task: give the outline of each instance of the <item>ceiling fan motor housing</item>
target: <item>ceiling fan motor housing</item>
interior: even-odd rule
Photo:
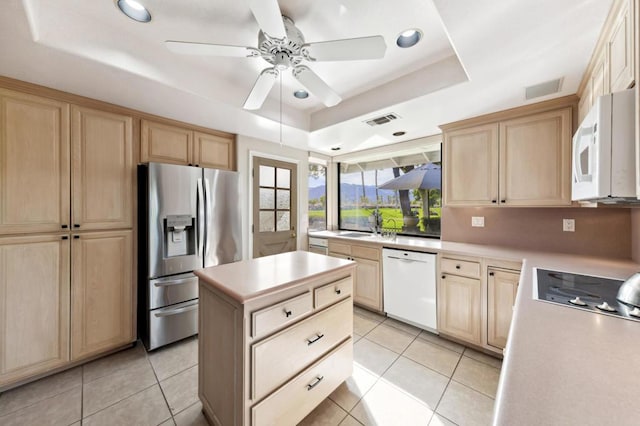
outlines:
[[[263,58],[278,69],[283,70],[289,67],[298,65],[302,61],[303,57],[301,51],[302,48],[305,43],[303,34],[289,17],[282,16],[286,34],[286,37],[282,39],[272,38],[267,34],[260,30],[258,34],[258,48],[261,53]]]

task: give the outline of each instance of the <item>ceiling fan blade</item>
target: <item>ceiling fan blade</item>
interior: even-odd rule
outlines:
[[[320,77],[309,68],[305,66],[298,66],[293,69],[293,76],[310,92],[321,100],[326,106],[331,107],[336,105],[341,102],[340,96],[333,91]]]
[[[226,56],[231,57],[255,57],[260,56],[259,51],[255,48],[239,46],[213,44],[176,41],[165,41],[165,44],[168,49],[174,53],[192,55]]]
[[[305,47],[307,51],[307,59],[318,61],[332,61],[355,60],[379,59],[384,57],[386,49],[386,44],[383,37],[381,35],[349,39],[344,39],[306,44]]]
[[[275,83],[278,73],[274,68],[267,68],[262,71],[255,83],[243,106],[244,109],[251,110],[256,110],[261,107],[269,93]]]
[[[283,39],[286,35],[282,15],[277,0],[248,0],[249,6],[261,30],[272,38],[276,38]]]

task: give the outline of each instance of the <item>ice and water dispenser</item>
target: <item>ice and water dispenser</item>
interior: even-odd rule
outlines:
[[[179,256],[187,256],[196,254],[196,218],[189,215],[168,215],[164,220],[164,258],[169,258]]]

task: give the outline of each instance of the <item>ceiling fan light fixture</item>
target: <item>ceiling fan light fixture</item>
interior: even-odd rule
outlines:
[[[297,98],[300,99],[305,99],[309,97],[309,93],[305,90],[296,90],[293,95]]]
[[[422,32],[418,29],[409,29],[402,32],[397,38],[396,43],[398,47],[403,48],[408,48],[413,46],[417,44],[421,40],[422,36]]]
[[[149,12],[142,4],[135,0],[117,0],[117,5],[120,10],[127,16],[132,19],[136,21],[145,23],[151,21],[151,16]]]

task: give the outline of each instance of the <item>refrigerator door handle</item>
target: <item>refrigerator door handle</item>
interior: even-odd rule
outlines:
[[[208,232],[211,232],[210,226],[211,224],[212,207],[211,202],[212,202],[209,179],[204,178],[205,202],[205,210],[206,218],[207,222]],[[205,265],[206,267],[208,255],[210,250],[210,238],[208,237],[205,242]]]
[[[205,201],[203,191],[203,179],[199,178],[197,181],[197,224],[198,228],[197,233],[197,237],[198,255],[202,257],[203,251],[203,247],[205,231]]]

